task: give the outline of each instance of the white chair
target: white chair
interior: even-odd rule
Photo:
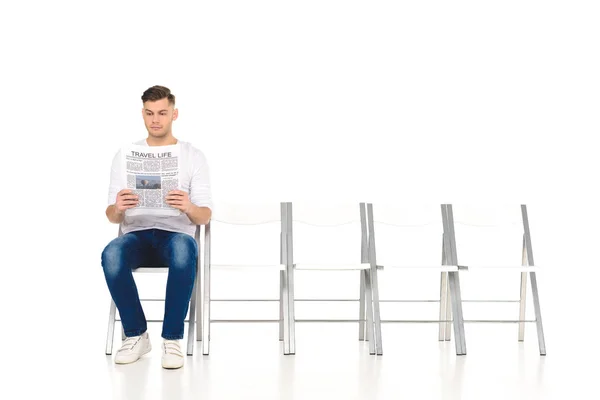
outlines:
[[[215,205],[211,222],[205,226],[205,247],[203,308],[204,308],[203,318],[202,353],[208,356],[210,345],[210,329],[212,323],[225,323],[229,322],[244,323],[274,322],[279,324],[279,339],[284,341],[283,354],[290,354],[288,314],[289,308],[287,304],[289,300],[287,270],[285,261],[287,221],[286,215],[287,207],[284,203],[276,204],[231,204],[220,202]],[[271,271],[279,274],[279,299],[254,298],[250,299],[239,298],[213,298],[212,289],[213,272],[222,271]],[[278,301],[280,314],[278,319],[212,319],[211,314],[211,303],[220,302],[273,302]],[[249,262],[256,259],[261,259],[257,262]],[[238,236],[240,240],[236,241],[234,236]]]
[[[198,246],[198,257],[196,269],[196,275],[189,308],[188,318],[184,321],[188,323],[187,355],[193,355],[194,341],[194,329],[196,324],[196,320],[201,321],[200,307],[196,308],[196,301],[199,296],[199,282],[200,258],[201,244],[199,239],[200,235],[201,226],[197,226],[195,234],[195,239]],[[116,305],[111,297],[106,346],[106,354],[111,356],[113,344],[115,322],[121,320],[116,318]],[[134,276],[138,273],[168,273],[168,266],[162,267],[149,267],[141,266],[133,270]],[[140,301],[164,301],[164,299],[140,299]],[[162,319],[155,320],[150,318],[147,322],[163,322]],[[122,327],[121,326],[121,336],[123,341],[126,338]],[[122,236],[121,226],[119,226],[118,236]],[[198,336],[200,339],[200,323],[198,323]]]
[[[369,238],[371,244],[372,260],[383,269],[383,274],[391,274],[384,279],[380,279],[380,293],[394,292],[404,298],[380,299],[380,303],[429,303],[439,303],[439,319],[416,318],[412,319],[382,319],[381,323],[437,323],[439,327],[439,341],[450,341],[452,321],[456,337],[455,343],[457,355],[466,355],[466,347],[463,322],[459,270],[455,255],[452,251],[452,224],[447,205],[403,204],[391,204],[377,203],[372,206],[373,210],[369,215],[368,223],[370,231]],[[427,273],[440,273],[439,299],[435,299],[437,284],[428,285]],[[397,273],[403,278],[393,279]],[[360,335],[364,334],[361,327]],[[423,298],[424,294],[430,298]]]
[[[295,204],[292,212],[292,203],[287,202],[287,235],[286,266],[294,265],[289,271],[289,309],[290,353],[295,353],[295,322],[358,322],[364,326],[365,322],[370,354],[382,354],[376,264],[369,259],[369,246],[367,224],[367,205],[363,203],[351,205],[332,204],[328,206],[320,204]],[[295,298],[295,272],[317,271],[359,271],[361,282],[360,288],[361,308],[358,319],[296,319],[295,302],[331,302],[348,301],[348,299]],[[346,231],[343,240],[340,232],[334,230],[348,224],[355,224],[357,228],[350,232]],[[325,236],[317,236],[314,228],[321,232],[326,231]],[[341,247],[334,252],[335,247],[341,243]],[[301,235],[298,231],[304,231]]]
[[[496,303],[496,307],[503,303],[519,303],[519,319],[465,319],[467,323],[518,323],[518,341],[524,341],[525,322],[536,322],[539,349],[540,355],[545,355],[546,351],[536,273],[542,271],[534,262],[528,215],[526,205],[516,206],[497,205],[489,206],[461,205],[449,205],[450,214],[455,216],[456,237],[453,241],[455,247],[452,251],[460,256],[461,264],[467,265],[469,271],[463,286],[467,297],[471,296],[469,292],[484,298],[462,300],[466,302],[483,303]],[[526,308],[527,276],[528,272],[530,277],[535,320],[526,320]],[[512,299],[508,291],[511,286],[511,280],[516,272],[520,272],[521,278],[519,299]],[[482,285],[488,276],[492,279],[483,289]],[[491,295],[502,298],[489,299]],[[489,308],[481,309],[488,314]],[[489,271],[490,275],[484,274]]]

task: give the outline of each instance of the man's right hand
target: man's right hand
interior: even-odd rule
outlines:
[[[120,214],[124,214],[125,210],[136,207],[139,202],[138,196],[130,189],[123,189],[117,193],[115,205],[116,212]]]

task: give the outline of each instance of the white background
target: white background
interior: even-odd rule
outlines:
[[[180,118],[174,124],[174,135],[202,149],[209,161],[215,201],[385,201],[528,204],[536,263],[546,269],[540,285],[549,352],[563,350],[575,367],[586,361],[597,321],[582,319],[597,318],[598,238],[597,142],[600,99],[599,7],[595,1],[414,2],[378,1],[222,1],[198,4],[171,1],[87,2],[63,1],[4,4],[0,13],[1,61],[2,163],[2,314],[3,358],[22,368],[12,381],[23,385],[28,371],[45,371],[54,365],[44,361],[47,354],[72,354],[77,347],[102,351],[109,297],[100,265],[100,252],[117,231],[104,216],[111,158],[121,144],[145,138],[140,97],[145,89],[156,84],[168,86],[177,97]],[[597,365],[588,365],[584,371],[598,371]]]

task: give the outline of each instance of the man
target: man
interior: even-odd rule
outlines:
[[[163,327],[162,366],[166,368],[179,368],[183,366],[184,358],[179,342],[184,333],[184,320],[187,313],[195,279],[198,249],[194,236],[196,225],[207,224],[211,217],[212,204],[208,166],[204,154],[190,144],[176,139],[172,132],[172,123],[178,118],[178,111],[175,107],[175,97],[167,87],[153,86],[142,94],[143,107],[142,112],[148,135],[147,139],[134,143],[138,145],[156,146],[179,145],[179,158],[181,190],[171,190],[166,197],[166,203],[181,211],[179,216],[154,216],[146,215],[126,216],[125,211],[138,205],[138,197],[125,184],[120,151],[113,159],[106,216],[110,222],[121,225],[123,235],[111,241],[102,252],[102,266],[110,293],[119,311],[126,338],[115,357],[115,362],[119,364],[133,363],[151,350],[146,321],[131,270],[139,266],[169,266],[167,279]]]

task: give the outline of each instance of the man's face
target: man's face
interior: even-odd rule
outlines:
[[[160,138],[170,134],[172,127],[172,122],[177,119],[178,114],[178,110],[173,108],[169,103],[167,98],[156,101],[148,101],[144,103],[144,107],[142,111],[145,125],[148,131],[149,135],[158,138]]]

